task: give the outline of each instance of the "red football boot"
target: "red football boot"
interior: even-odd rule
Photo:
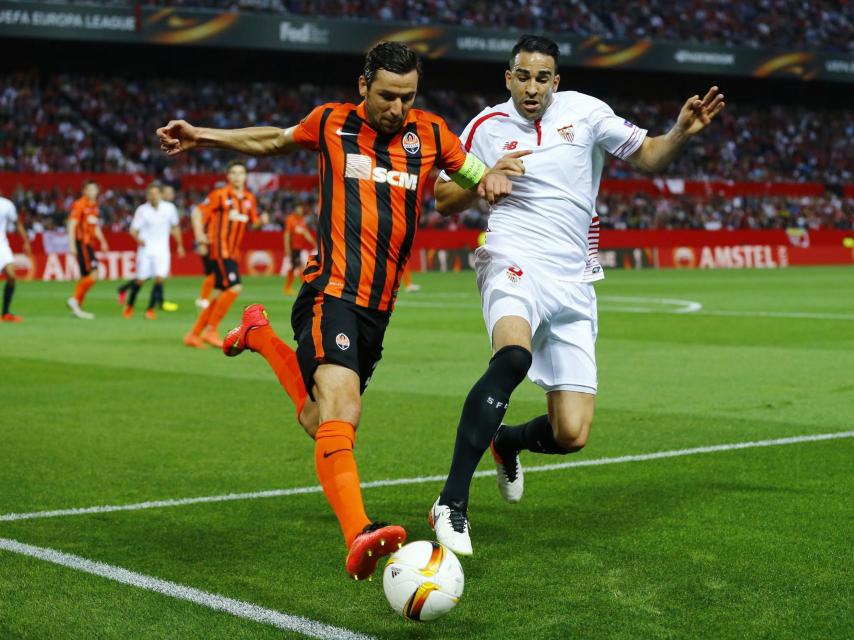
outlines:
[[[370,579],[381,557],[392,554],[403,546],[406,540],[406,532],[402,527],[381,522],[375,522],[366,526],[363,530],[354,540],[350,546],[346,561],[346,573],[355,580]]]
[[[241,324],[228,332],[222,344],[223,351],[226,356],[233,357],[242,353],[247,346],[246,339],[247,334],[251,329],[263,326],[269,326],[269,322],[267,312],[264,306],[256,303],[246,306],[243,311]]]
[[[10,313],[0,316],[0,320],[4,322],[16,323],[20,323],[23,321],[22,317],[14,315]]]

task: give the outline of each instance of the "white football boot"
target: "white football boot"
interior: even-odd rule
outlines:
[[[495,436],[490,444],[491,452],[496,465],[498,490],[506,502],[517,503],[521,501],[524,489],[524,479],[522,467],[517,452],[510,454],[500,454],[495,447]],[[504,427],[503,423],[499,428],[499,434]]]
[[[94,314],[84,311],[80,306],[78,302],[75,297],[70,297],[67,301],[67,305],[71,310],[73,315],[78,318],[83,319],[92,319],[95,317]]]
[[[440,504],[438,497],[429,514],[429,524],[434,529],[437,541],[458,555],[471,556],[473,552],[469,532],[470,528],[468,519],[465,511]]]

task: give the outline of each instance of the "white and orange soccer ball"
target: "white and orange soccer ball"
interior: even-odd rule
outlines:
[[[386,597],[393,609],[407,619],[418,621],[426,621],[433,620],[445,614],[455,607],[463,593],[464,585],[464,575],[460,562],[450,550],[437,542],[417,541],[406,545],[393,554],[387,562],[383,575],[383,586]]]

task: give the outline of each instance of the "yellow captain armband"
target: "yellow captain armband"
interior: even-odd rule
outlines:
[[[468,153],[465,161],[462,167],[456,172],[449,174],[449,177],[460,187],[467,190],[475,186],[480,182],[487,170],[486,165],[478,158],[474,154]]]

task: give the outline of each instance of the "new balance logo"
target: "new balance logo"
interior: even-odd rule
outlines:
[[[518,144],[518,141],[508,141],[503,145],[502,150],[506,151],[510,151],[515,150]]]

